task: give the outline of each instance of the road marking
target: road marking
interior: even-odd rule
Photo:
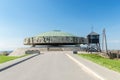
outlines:
[[[92,74],[96,77],[101,80],[106,80],[100,76],[92,70],[81,63],[79,61],[68,54],[64,54],[76,63],[81,67],[82,67],[82,69],[86,72],[87,71]]]

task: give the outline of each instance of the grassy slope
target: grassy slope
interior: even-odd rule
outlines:
[[[28,55],[21,56],[19,57],[9,56],[5,56],[1,55],[0,58],[0,64],[5,62],[19,58],[26,56]]]
[[[115,60],[104,58],[100,56],[97,54],[78,54],[78,55],[90,60],[101,65],[113,70],[118,71],[116,72],[120,72],[120,60]]]

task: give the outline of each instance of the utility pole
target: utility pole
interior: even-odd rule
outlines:
[[[102,37],[102,50],[104,50],[104,47],[105,47],[105,50],[107,55],[108,54],[108,48],[107,48],[107,38],[106,38],[106,31],[105,31],[105,28],[103,29],[103,37]],[[105,46],[104,46],[105,45]]]

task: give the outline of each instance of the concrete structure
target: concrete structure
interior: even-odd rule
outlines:
[[[22,48],[16,49],[12,54],[11,52],[10,56],[21,56],[25,54],[27,53],[25,52],[36,53],[34,52],[49,51],[73,51],[78,50],[76,51],[81,51],[80,43],[81,44],[87,44],[89,45],[91,43],[88,36],[88,38],[87,38],[76,36],[69,33],[63,32],[59,30],[55,30],[53,31],[42,33],[36,36],[27,38],[24,39],[24,45],[29,45],[33,47],[27,48]],[[95,34],[96,37],[96,33],[91,33],[92,36]]]
[[[39,53],[44,53],[49,51],[50,52],[54,51],[54,52],[58,51],[59,52],[67,51],[80,50],[80,47],[73,47],[69,46],[71,47],[49,47],[49,50],[48,47],[43,47],[39,48],[35,47],[25,48],[19,48],[15,50],[11,53],[10,54],[9,56],[20,56],[24,55],[28,53],[30,54]]]
[[[55,31],[46,32],[38,35],[34,37],[26,38],[25,37],[24,44],[27,45],[32,45],[34,47],[37,45],[51,45],[55,46],[64,45],[75,45],[87,43],[85,42],[85,38],[84,37],[80,37],[73,35],[69,33],[63,32],[59,30],[53,30]]]
[[[40,53],[40,49],[38,48],[19,48],[15,50],[11,53],[10,54],[9,56],[22,56],[28,53],[29,51],[29,54]]]
[[[36,36],[27,38],[24,39],[24,45],[31,45],[33,47],[39,47],[42,52],[42,50],[45,51],[43,50],[50,51],[67,51],[80,50],[80,44],[85,44],[87,43],[87,39],[83,37],[76,36],[72,34],[60,31],[61,30],[53,30],[53,31],[42,33]]]

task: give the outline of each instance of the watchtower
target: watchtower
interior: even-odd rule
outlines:
[[[100,43],[99,39],[100,35],[99,34],[95,32],[90,32],[92,33],[88,34],[87,38],[88,42],[87,45],[88,43],[87,51],[90,52],[100,52],[101,51],[100,47]]]

